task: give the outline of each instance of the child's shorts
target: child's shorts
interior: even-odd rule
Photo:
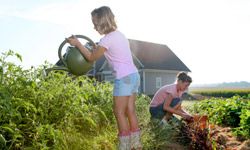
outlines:
[[[135,93],[138,93],[138,91],[140,84],[140,77],[138,72],[134,73],[133,73],[126,76],[120,79],[115,79],[114,81],[114,85],[113,96],[129,96]]]
[[[163,107],[165,103],[165,100],[164,103],[161,104],[155,107],[150,107],[150,111],[149,109],[151,116],[151,118],[160,119],[162,119],[165,115],[165,114],[168,112],[164,110]],[[179,98],[174,98],[171,103],[170,106],[170,107],[174,107],[178,104],[181,103],[181,99]]]

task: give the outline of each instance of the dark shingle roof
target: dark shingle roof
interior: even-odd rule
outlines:
[[[137,57],[144,66],[145,69],[149,69],[166,70],[174,70],[191,72],[189,68],[169,49],[166,45],[153,43],[135,40],[129,39],[130,45],[130,47],[135,56]]]

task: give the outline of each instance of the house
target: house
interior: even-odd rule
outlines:
[[[134,62],[138,69],[141,77],[141,85],[139,91],[147,95],[153,95],[161,86],[175,82],[177,74],[181,71],[187,72],[191,72],[189,68],[165,45],[135,40],[129,39],[129,40]],[[89,73],[96,77],[98,81],[112,81],[114,78],[110,69],[109,69],[107,61],[104,56],[96,62],[93,70]]]
[[[129,39],[131,51],[133,56],[133,60],[139,71],[141,79],[141,85],[139,91],[147,95],[151,96],[162,86],[166,84],[170,84],[175,82],[177,74],[181,71],[187,72],[191,72],[189,68],[165,45],[142,41]],[[103,55],[101,58],[94,63],[93,68],[86,74],[91,77],[95,77],[99,81],[113,81],[114,77],[108,65],[107,61]],[[60,59],[56,64],[56,66],[64,66]]]

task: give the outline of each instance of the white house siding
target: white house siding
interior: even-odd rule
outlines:
[[[143,88],[145,88],[142,90],[144,94],[149,95],[154,95],[155,93],[159,88],[156,88],[156,80],[157,76],[158,78],[160,77],[162,82],[161,84],[162,86],[168,84],[174,83],[176,79],[176,75],[177,75],[179,71],[171,71],[169,70],[165,71],[159,70],[155,70],[145,69],[147,70],[143,70],[144,74],[143,84],[144,84]]]

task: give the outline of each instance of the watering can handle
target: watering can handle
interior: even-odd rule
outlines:
[[[67,42],[66,38],[61,44],[59,47],[58,54],[59,57],[62,62],[63,62],[64,66],[68,67],[67,66],[66,61],[63,59],[62,52],[61,52],[63,47]],[[96,45],[91,39],[86,36],[82,35],[75,35],[77,38],[81,38],[87,40],[89,43],[90,41],[90,44],[94,47],[96,47]]]

